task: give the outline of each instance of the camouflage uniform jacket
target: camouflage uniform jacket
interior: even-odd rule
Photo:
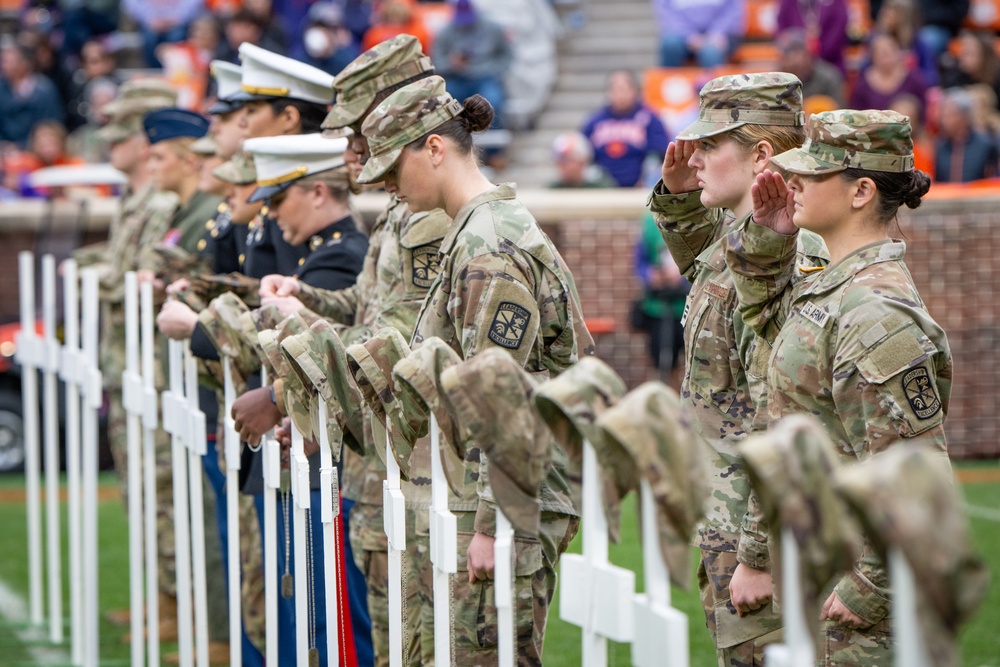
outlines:
[[[945,452],[946,442],[943,427],[951,391],[952,359],[945,333],[929,315],[903,261],[905,243],[885,240],[865,245],[824,270],[812,272],[794,284],[792,278],[803,271],[794,264],[795,237],[779,235],[761,225],[752,224],[727,238],[727,260],[732,270],[745,322],[774,345],[767,376],[770,394],[768,416],[773,421],[787,414],[805,412],[818,416],[841,458],[865,460],[903,438],[920,436]],[[870,547],[866,546],[856,569],[837,584],[835,591],[846,606],[868,622],[879,622],[888,611],[886,571]]]
[[[542,379],[557,375],[586,354],[593,354],[593,341],[586,328],[575,284],[568,267],[527,210],[516,200],[514,186],[505,183],[471,200],[459,212],[441,246],[440,272],[421,310],[413,338],[413,348],[434,335],[442,339],[463,359],[495,345],[505,349],[529,372]],[[476,466],[472,454],[467,459],[466,482],[462,497],[473,497],[472,487],[480,498],[475,529],[491,536],[495,530],[495,503],[488,481],[488,461],[481,455]],[[566,453],[555,444],[553,465],[541,488],[541,510],[577,516],[565,473]]]
[[[159,192],[150,184],[138,190],[123,192],[120,215],[111,223],[108,242],[80,248],[74,255],[80,268],[97,268],[99,272],[99,292],[102,306],[101,365],[106,388],[119,388],[125,366],[124,274],[141,268],[140,257],[142,249],[158,243],[167,230],[178,199],[172,194]]]
[[[346,345],[365,342],[377,331],[386,326],[395,327],[407,340],[412,336],[420,308],[438,271],[440,244],[452,221],[442,211],[412,214],[406,204],[393,197],[386,210],[376,221],[371,231],[368,249],[361,272],[355,285],[338,291],[327,291],[302,283],[298,297],[309,310],[345,327],[338,332]],[[341,491],[345,497],[359,502],[378,505],[382,503],[386,467],[375,451],[369,428],[370,412],[366,407],[365,456],[361,457],[348,447],[343,449],[344,471]],[[404,482],[407,506],[422,510],[430,505],[429,450],[426,457],[415,457],[409,483]]]
[[[759,515],[747,515],[750,486],[735,446],[749,433],[764,426],[756,415],[767,402],[765,376],[770,349],[744,323],[737,309],[737,296],[725,258],[723,236],[746,225],[749,215],[737,220],[725,209],[706,209],[700,202],[701,190],[671,195],[660,180],[646,202],[653,213],[668,248],[683,275],[693,284],[683,314],[685,357],[685,373],[681,390],[682,401],[698,430],[712,446],[712,492],[696,543],[699,548],[717,551],[737,551],[741,530],[755,537],[753,559],[759,565],[767,562],[766,530]],[[825,264],[826,252],[817,236],[805,235],[800,260],[810,264]]]

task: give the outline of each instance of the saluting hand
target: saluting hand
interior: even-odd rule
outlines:
[[[792,221],[794,210],[794,192],[790,190],[782,176],[778,173],[765,169],[762,173],[757,175],[755,183],[751,187],[753,210],[753,221],[780,234],[789,236],[794,234],[799,230]]]
[[[675,194],[691,192],[699,189],[698,181],[695,170],[690,167],[688,163],[697,146],[695,141],[687,140],[677,140],[669,143],[666,151],[662,168],[662,176],[663,182],[669,192]]]

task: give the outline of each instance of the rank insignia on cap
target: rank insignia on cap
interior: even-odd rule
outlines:
[[[936,414],[941,409],[941,404],[927,371],[923,366],[906,372],[902,378],[902,384],[907,399],[916,416],[921,420],[928,419]]]
[[[440,271],[439,251],[437,245],[426,245],[414,249],[412,253],[412,281],[415,286],[423,288],[429,288]]]
[[[527,325],[530,320],[531,314],[520,305],[510,302],[501,302],[492,321],[488,338],[499,346],[510,349],[516,349],[520,347]]]

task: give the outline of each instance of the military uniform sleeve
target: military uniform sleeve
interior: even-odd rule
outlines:
[[[296,295],[306,308],[321,316],[341,324],[353,324],[358,307],[359,286],[355,284],[339,290],[327,290],[300,282],[300,292]]]
[[[855,454],[859,459],[866,459],[890,446],[899,446],[902,440],[919,436],[945,451],[946,447],[943,425],[953,366],[942,334],[923,312],[882,296],[872,297],[872,288],[856,278],[855,287],[845,292],[839,326],[835,358],[841,360],[834,368],[833,396],[838,413]],[[888,580],[884,565],[867,543],[857,566],[836,585],[835,592],[844,604],[868,623],[879,622],[888,612]],[[868,294],[868,299],[856,300],[856,294]]]
[[[76,261],[80,269],[88,268],[106,261],[109,250],[109,242],[99,242],[84,246],[73,251],[72,256]]]
[[[531,286],[531,272],[513,262],[512,257],[503,253],[493,253],[474,258],[457,272],[453,291],[448,304],[449,314],[459,338],[464,358],[469,358],[490,347],[502,347],[523,367],[536,343],[540,314]],[[495,533],[496,504],[489,481],[488,458],[482,453],[480,463],[480,475],[477,486],[480,501],[475,520],[476,530],[490,536]]]
[[[795,268],[798,235],[782,235],[754,222],[751,218],[746,225],[733,230],[725,238],[726,262],[732,274],[739,301],[739,309],[743,322],[769,343],[773,343],[787,316],[791,301],[791,283]]]
[[[719,209],[709,209],[702,205],[700,200],[701,190],[686,193],[670,194],[660,179],[654,187],[647,200],[647,207],[652,212],[663,237],[665,243],[680,271],[689,280],[693,278],[696,257],[716,240],[719,228],[724,218],[724,212]]]
[[[345,237],[342,242],[316,251],[316,256],[308,259],[299,278],[302,283],[332,291],[341,290],[356,284],[368,243],[361,234]]]
[[[749,567],[760,570],[770,569],[770,555],[768,543],[768,532],[769,526],[756,493],[752,489],[748,501],[748,508],[742,521],[740,535],[737,548],[737,558],[740,563]]]

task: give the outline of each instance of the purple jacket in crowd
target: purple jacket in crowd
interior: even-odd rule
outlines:
[[[698,34],[717,33],[734,37],[743,37],[746,29],[746,15],[745,0],[653,0],[653,6],[657,19],[661,36],[670,35],[688,36]]]
[[[608,107],[604,107],[589,119],[581,131],[590,141],[594,150],[594,162],[605,168],[620,187],[633,187],[639,184],[645,159],[651,153],[662,159],[669,142],[665,128],[655,112],[641,104],[637,104],[632,110],[624,114],[616,114]]]

